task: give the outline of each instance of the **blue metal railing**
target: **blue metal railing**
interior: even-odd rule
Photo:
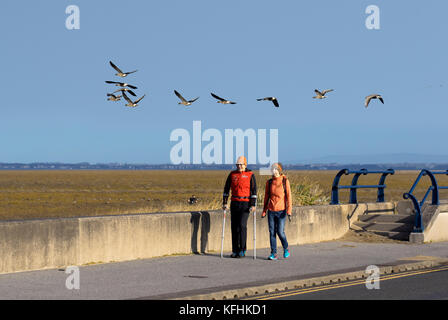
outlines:
[[[413,232],[421,233],[424,229],[422,221],[422,214],[421,209],[427,198],[430,192],[432,191],[432,205],[439,205],[439,189],[448,189],[448,186],[439,186],[435,177],[435,175],[439,175],[441,174],[448,175],[448,170],[444,171],[431,171],[426,169],[422,169],[420,173],[416,179],[409,192],[403,194],[403,199],[410,199],[413,203],[415,210],[415,219],[414,228]],[[430,177],[431,182],[431,186],[429,186],[422,200],[419,202],[413,193],[421,178],[426,175]]]
[[[377,202],[384,202],[384,189],[386,188],[385,181],[387,175],[394,175],[394,169],[388,169],[384,171],[369,171],[366,169],[355,170],[343,169],[337,173],[335,177],[332,185],[331,200],[331,205],[339,204],[339,189],[350,189],[350,196],[349,203],[353,204],[357,204],[357,189],[362,188],[378,188],[377,195]],[[358,181],[360,175],[366,175],[368,174],[382,174],[379,181],[378,185],[357,185]],[[348,175],[351,174],[355,174],[350,185],[342,186],[338,184],[342,175]]]

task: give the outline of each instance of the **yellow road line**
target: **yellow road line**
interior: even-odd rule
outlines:
[[[276,298],[280,297],[284,297],[309,293],[333,289],[340,288],[362,284],[366,284],[366,278],[355,280],[349,282],[334,284],[329,284],[322,287],[312,288],[305,288],[292,291],[276,293],[259,296],[254,299],[258,300],[267,300]],[[435,272],[440,271],[448,270],[448,266],[444,266],[436,269],[403,272],[398,274],[380,275],[380,281],[395,279],[410,276]]]

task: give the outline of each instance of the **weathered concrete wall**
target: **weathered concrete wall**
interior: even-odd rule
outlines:
[[[4,273],[20,271],[42,269],[68,265],[72,264],[78,260],[78,219],[51,219],[47,220],[36,220],[5,222],[0,223],[0,273]]]
[[[51,268],[102,262],[113,262],[180,254],[212,252],[219,253],[221,248],[222,224],[223,219],[222,211],[191,212],[150,214],[33,220],[0,222],[0,273],[4,273]],[[286,222],[285,231],[290,245],[310,243],[338,239],[348,231],[351,221],[356,221],[358,215],[368,211],[393,212],[395,203],[374,204],[294,207],[292,223]],[[269,236],[267,218],[262,219],[257,211],[256,247],[261,248],[269,247]],[[224,248],[227,253],[231,250],[230,214],[227,214]],[[253,250],[253,214],[248,222],[247,250]]]
[[[393,214],[396,207],[396,203],[362,203],[358,204],[353,204],[299,207],[294,207],[294,218],[291,224],[285,227],[289,243],[297,245],[307,243],[312,243],[337,239],[343,236],[349,230],[351,223],[357,221],[359,215],[367,213],[388,213]]]
[[[424,225],[423,240],[426,243],[431,242],[448,241],[448,205],[440,205],[438,206],[433,206],[437,208],[434,213],[427,219],[429,221],[424,221]],[[425,218],[425,215],[422,217]]]
[[[416,233],[412,232],[409,237],[409,241],[412,243],[426,243],[435,242],[448,241],[448,204],[435,205],[425,204],[422,209],[422,217],[423,233]]]

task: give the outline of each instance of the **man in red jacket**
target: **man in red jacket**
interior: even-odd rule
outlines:
[[[249,213],[254,212],[256,208],[257,193],[255,176],[251,170],[247,169],[247,161],[245,157],[241,155],[236,162],[237,170],[232,171],[227,178],[223,195],[223,210],[227,210],[228,206],[227,202],[228,200],[230,189],[232,194],[230,207],[231,213],[232,249],[232,258],[244,257],[246,252],[247,228],[247,224]]]

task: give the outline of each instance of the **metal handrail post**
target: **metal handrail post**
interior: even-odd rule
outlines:
[[[338,195],[339,187],[338,187],[340,179],[343,174],[347,175],[349,174],[349,170],[347,169],[341,169],[336,175],[333,181],[332,188],[331,196],[331,200],[330,204],[335,205],[339,204],[339,197]]]
[[[414,206],[416,213],[415,211],[414,227],[413,232],[415,232],[419,233],[423,232],[422,223],[421,208],[420,204],[416,198],[415,197],[415,196],[409,193],[406,193],[402,195],[404,199],[410,199],[412,202]]]
[[[434,175],[431,171],[424,169],[425,173],[429,176],[433,187],[432,192],[432,204],[435,205],[439,205],[439,190],[437,181]]]
[[[379,181],[379,186],[385,186],[385,180],[388,175],[394,175],[394,173],[395,173],[393,169],[387,169],[387,171],[382,174]],[[385,201],[384,190],[385,187],[378,187],[377,198],[377,202],[383,202]]]
[[[352,187],[356,186],[360,175],[362,174],[365,175],[369,172],[366,171],[368,170],[364,168],[355,173],[355,174],[352,180],[351,187]],[[357,202],[357,188],[350,188],[350,198],[349,203],[352,204],[356,204]]]

